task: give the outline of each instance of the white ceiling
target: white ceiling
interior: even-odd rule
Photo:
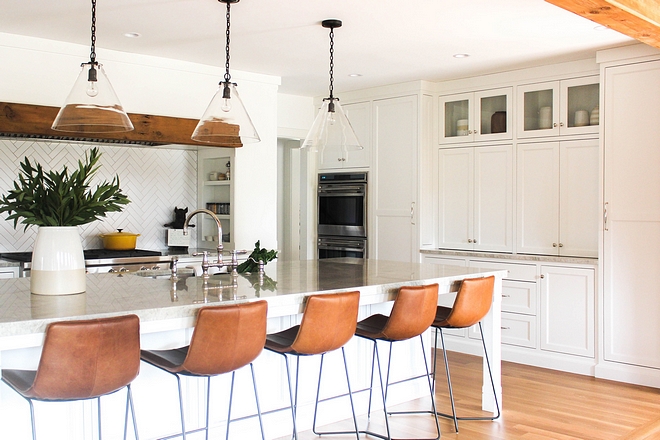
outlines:
[[[328,30],[320,26],[322,19],[335,18],[343,20],[343,26],[335,31],[335,94],[341,97],[341,91],[422,79],[433,81],[466,77],[530,66],[592,57],[597,49],[627,44],[633,40],[612,30],[594,30],[597,24],[539,0],[243,0],[231,7],[231,69],[281,76],[282,82],[280,92],[308,96],[326,95],[328,90],[329,50]],[[222,77],[224,70],[225,5],[215,0],[97,0],[97,47],[183,60],[219,66],[218,77]],[[0,32],[24,35],[89,45],[91,0],[0,0]],[[123,33],[140,32],[140,38],[126,38]],[[459,59],[452,57],[457,53],[468,53],[471,57]],[[361,77],[348,77],[352,73],[360,73]],[[81,57],[89,57],[88,50]]]

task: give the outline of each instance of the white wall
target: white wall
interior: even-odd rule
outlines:
[[[237,247],[252,249],[255,241],[260,239],[264,247],[276,248],[277,164],[277,89],[280,82],[279,77],[232,71],[232,80],[238,83],[239,92],[262,140],[256,144],[248,144],[237,151],[233,172],[235,181],[235,195],[249,202],[236,205],[244,207],[235,212],[235,241]],[[183,117],[196,119],[201,116],[216,90],[223,73],[221,68],[205,65],[107,50],[97,47],[97,59],[102,64],[126,112]],[[89,47],[80,45],[0,33],[0,101],[53,106],[61,107],[79,72],[80,64],[89,60]]]

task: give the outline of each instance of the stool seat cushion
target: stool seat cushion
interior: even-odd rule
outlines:
[[[291,347],[299,331],[300,326],[297,325],[280,332],[267,335],[265,347],[272,351],[280,353],[299,354],[293,351]]]
[[[189,346],[168,350],[141,350],[141,358],[146,361],[170,372],[180,372],[182,369],[182,365],[188,352]]]
[[[387,323],[389,317],[381,314],[374,314],[363,320],[358,322],[356,330],[356,335],[373,339],[378,339],[384,337],[382,332]]]
[[[442,306],[438,306],[436,310],[436,315],[434,321],[432,325],[434,327],[450,328],[452,327],[446,320],[452,311],[452,308]]]

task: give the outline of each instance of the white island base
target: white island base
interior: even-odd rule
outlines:
[[[266,299],[269,304],[268,333],[300,323],[304,297],[310,294],[357,290],[361,292],[359,320],[375,313],[388,313],[400,286],[436,283],[440,285],[440,303],[450,305],[462,279],[496,275],[493,305],[483,324],[498,397],[501,403],[500,308],[502,278],[506,271],[372,260],[333,259],[316,261],[274,262],[267,265],[265,277],[216,275],[206,282],[200,277],[184,278],[173,284],[166,276],[153,278],[136,275],[98,274],[87,276],[87,293],[72,296],[42,297],[29,294],[29,279],[9,279],[0,284],[0,367],[35,369],[38,362],[44,331],[48,323],[65,319],[85,319],[134,313],[140,317],[142,349],[162,349],[187,345],[192,332],[196,312],[200,307]],[[140,439],[154,439],[176,433],[180,428],[176,380],[172,376],[142,362],[140,374],[132,385]],[[291,417],[289,410],[280,410],[289,404],[283,356],[264,351],[254,362],[257,385],[267,439],[291,434]],[[96,438],[96,403],[85,401],[60,403],[36,402],[37,438],[52,440],[90,440]],[[3,383],[0,387],[0,439],[27,440],[31,439],[28,403]],[[320,356],[301,359],[298,423],[299,431],[311,429]],[[372,343],[354,337],[346,347],[353,391],[365,389],[369,384]],[[424,373],[418,339],[394,345],[391,381]],[[203,426],[206,383],[203,379],[185,378],[183,382],[187,429]],[[211,425],[213,436],[225,435],[230,374],[213,378],[211,382]],[[105,439],[122,438],[125,390],[102,398],[103,435]],[[341,351],[326,354],[320,398],[346,393]],[[232,419],[256,413],[249,367],[236,373]],[[418,380],[391,387],[388,394],[388,406],[428,396],[425,380]],[[320,404],[317,426],[351,418],[349,400],[345,397]],[[260,438],[258,421],[256,417],[232,422],[230,438]],[[487,370],[485,366],[481,405],[485,411],[495,411]],[[356,412],[363,415],[367,412],[368,391],[355,394]],[[382,421],[382,413],[374,410],[380,408],[378,383],[375,379],[372,421]],[[433,336],[431,330],[425,334],[426,357],[430,359]],[[380,360],[387,360],[387,344],[382,344]],[[396,417],[392,417],[393,434],[406,432],[397,431]],[[359,417],[363,428],[367,417]],[[134,438],[129,421],[129,438]]]

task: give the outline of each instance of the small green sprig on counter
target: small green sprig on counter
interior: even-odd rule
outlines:
[[[26,156],[20,165],[21,170],[13,188],[0,198],[0,213],[8,213],[7,220],[13,220],[15,229],[19,222],[25,225],[24,231],[29,225],[46,226],[74,226],[86,224],[104,217],[110,212],[120,212],[130,201],[120,188],[119,177],[116,175],[111,182],[103,181],[92,192],[89,182],[99,169],[98,161],[101,155],[98,148],[92,148],[85,156],[85,163],[78,161],[78,168],[70,174],[66,165],[60,172],[52,171],[45,172],[40,164],[32,165]]]
[[[255,248],[249,256],[246,261],[238,265],[237,270],[238,273],[254,272],[258,271],[258,262],[262,261],[266,264],[277,257],[277,250],[269,250],[260,247],[260,241],[255,242]]]

